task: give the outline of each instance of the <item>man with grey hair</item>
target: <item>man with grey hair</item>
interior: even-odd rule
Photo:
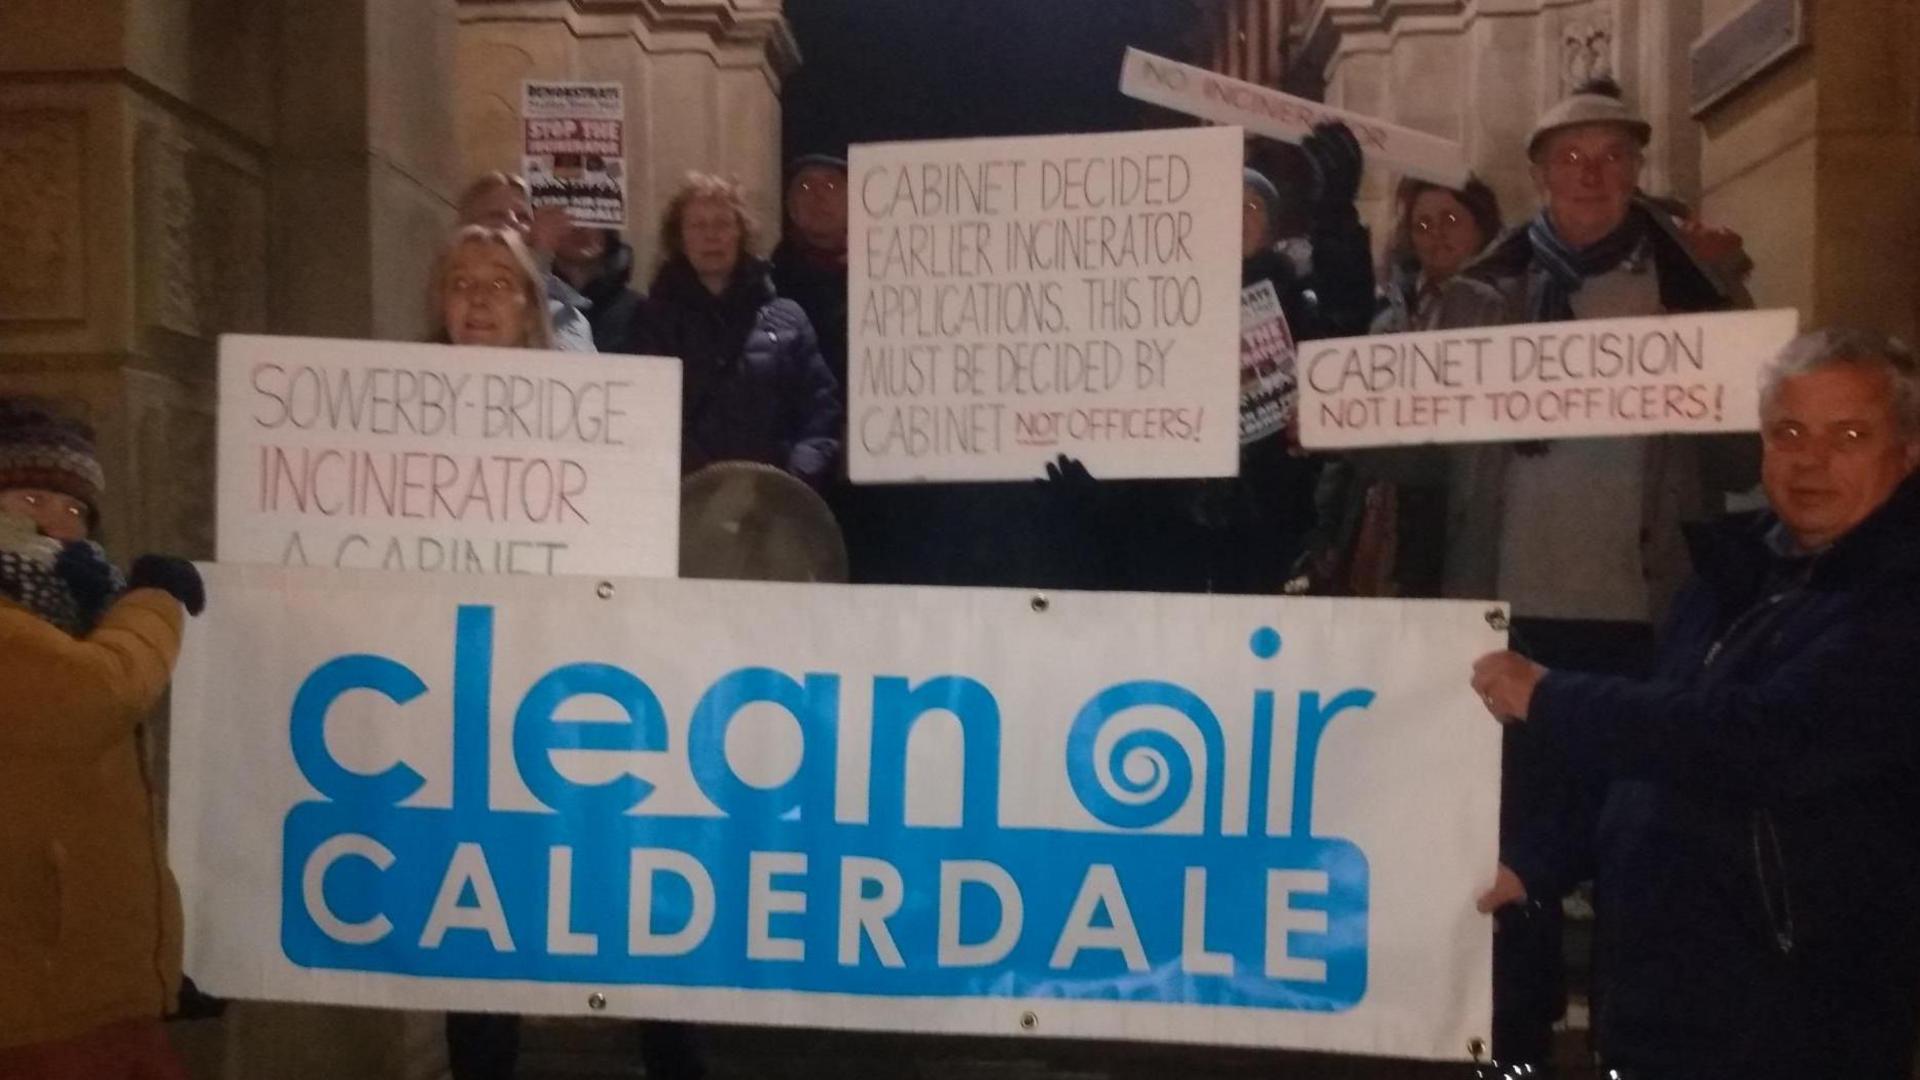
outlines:
[[[1651,680],[1546,668],[1514,652],[1492,653],[1475,662],[1471,685],[1501,723],[1529,729],[1606,793],[1597,818],[1535,821],[1507,843],[1506,860],[1482,910],[1530,897],[1556,897],[1591,876],[1597,912],[1595,1030],[1608,1066],[1635,1080],[1909,1076],[1920,970],[1920,479],[1920,365],[1900,341],[1859,331],[1816,331],[1793,341],[1767,374],[1762,395],[1762,480],[1770,508],[1690,532],[1696,575],[1674,603]]]
[[[1680,523],[1707,518],[1724,506],[1724,493],[1752,487],[1752,462],[1744,442],[1673,435],[1462,445],[1443,450],[1446,516],[1441,590],[1450,597],[1503,599],[1513,607],[1516,639],[1543,663],[1574,662],[1614,674],[1644,675],[1653,657],[1655,627],[1690,571]],[[1438,325],[1448,328],[1705,312],[1744,306],[1744,294],[1696,256],[1695,239],[1639,187],[1652,128],[1609,80],[1584,85],[1543,114],[1525,143],[1541,211],[1494,241],[1483,255],[1450,278],[1438,297]],[[1561,912],[1556,899],[1503,911],[1494,954],[1494,1054],[1503,1064],[1545,1064],[1551,1059],[1552,1024],[1564,1007]],[[1503,743],[1502,831],[1562,800],[1583,798],[1528,732],[1510,732]]]

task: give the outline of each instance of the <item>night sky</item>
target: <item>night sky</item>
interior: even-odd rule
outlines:
[[[849,142],[1124,130],[1167,121],[1144,118],[1142,106],[1117,93],[1122,54],[1129,44],[1180,57],[1195,36],[1199,19],[1196,0],[788,0],[786,10],[802,49],[803,65],[787,79],[784,95],[786,157],[808,152],[844,153]]]

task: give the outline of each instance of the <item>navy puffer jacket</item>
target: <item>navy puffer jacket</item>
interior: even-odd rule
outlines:
[[[744,259],[724,292],[717,295],[707,290],[684,259],[676,256],[663,265],[651,285],[637,337],[641,353],[679,357],[682,361],[682,473],[722,460],[748,460],[778,467],[818,488],[832,477],[841,448],[842,409],[835,380],[822,357],[813,328],[796,303],[775,298],[764,261]]]
[[[1558,842],[1508,851],[1509,860],[1535,896],[1557,895],[1590,873],[1597,884],[1596,1022],[1602,1050],[1614,1063],[1689,1078],[1860,1076],[1906,1078],[1910,1069],[1920,955],[1920,483],[1911,478],[1880,511],[1817,556],[1787,556],[1777,521],[1765,514],[1730,519],[1691,535],[1698,575],[1675,602],[1655,679],[1644,682],[1555,671],[1540,682],[1527,721],[1605,787],[1596,823],[1570,814]]]

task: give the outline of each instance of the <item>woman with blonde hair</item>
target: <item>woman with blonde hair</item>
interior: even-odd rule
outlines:
[[[773,465],[818,488],[832,479],[841,448],[842,406],[839,387],[820,350],[814,329],[799,305],[774,295],[768,264],[753,253],[757,229],[738,184],[710,174],[689,173],[661,215],[660,240],[665,257],[650,287],[636,351],[682,359],[682,470],[687,473],[718,460],[747,460]]]
[[[516,229],[471,223],[455,229],[434,262],[429,282],[429,341],[445,344],[546,350],[555,348],[543,276]],[[449,1013],[445,1024],[450,1071],[455,1080],[501,1080],[512,1076],[520,1045],[519,1017],[508,1014]]]
[[[435,262],[429,284],[430,340],[440,343],[538,349],[553,349],[553,333],[548,316],[543,279],[526,247],[515,231],[482,225],[466,225],[454,231]]]

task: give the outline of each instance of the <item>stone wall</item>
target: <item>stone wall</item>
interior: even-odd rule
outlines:
[[[469,176],[491,169],[518,171],[522,136],[518,116],[522,81],[531,78],[621,82],[625,89],[630,180],[628,232],[636,250],[637,273],[645,275],[655,263],[657,214],[686,171],[697,170],[732,176],[744,183],[770,245],[781,221],[780,84],[800,57],[777,0],[468,0],[461,4],[455,114],[463,166]]]
[[[1920,16],[1909,0],[1804,1],[1812,46],[1743,84],[1698,117],[1693,114],[1688,51],[1694,40],[1747,6],[1750,0],[1426,0],[1326,0],[1313,8],[1297,68],[1324,73],[1326,100],[1463,142],[1475,170],[1498,191],[1508,222],[1518,221],[1538,207],[1523,152],[1525,135],[1540,112],[1589,74],[1613,74],[1655,127],[1644,186],[1698,207],[1704,220],[1740,231],[1756,264],[1750,288],[1761,305],[1797,307],[1805,323],[1860,322],[1911,335],[1920,325],[1920,205],[1910,196],[1920,179]],[[1363,190],[1363,209],[1383,241],[1394,177],[1374,174]]]
[[[254,332],[416,341],[426,331],[426,266],[453,219],[452,202],[474,169],[516,166],[519,78],[620,78],[631,94],[636,222],[652,217],[655,201],[681,170],[697,167],[735,173],[750,181],[770,222],[778,219],[779,77],[797,58],[777,0],[564,0],[535,4],[456,0],[0,0],[0,252],[0,392],[51,396],[96,425],[108,481],[105,540],[120,560],[150,549],[206,558],[213,555],[215,365],[218,335]],[[437,1016],[238,1002],[223,1020],[175,1026],[196,1078],[231,1080],[436,1076],[443,1066]],[[162,804],[166,771],[158,754]]]

